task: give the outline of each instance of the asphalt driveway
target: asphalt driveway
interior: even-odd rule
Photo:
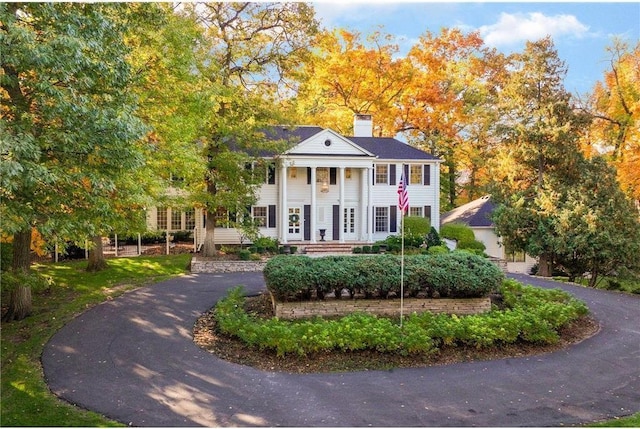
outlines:
[[[197,318],[223,296],[228,288],[242,283],[250,293],[265,289],[261,273],[188,275],[134,291],[90,309],[60,330],[46,346],[42,358],[46,380],[54,393],[67,401],[129,425],[140,426],[524,426],[562,426],[632,414],[640,410],[640,297],[565,285],[561,287],[586,302],[601,325],[600,334],[562,351],[539,356],[457,364],[429,368],[300,375],[261,371],[221,360],[196,346],[192,339],[192,328]],[[549,282],[526,276],[517,276],[523,282],[549,286]]]

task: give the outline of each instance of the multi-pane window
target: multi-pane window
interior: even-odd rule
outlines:
[[[411,216],[415,216],[422,217],[423,215],[423,207],[419,207],[412,206],[409,210],[409,215]]]
[[[167,228],[167,208],[165,207],[158,207],[157,210],[156,218],[157,222],[157,229],[160,230],[166,230]]]
[[[414,184],[422,184],[422,165],[410,165],[410,179],[409,183],[413,185]]]
[[[387,184],[388,182],[388,165],[386,164],[376,164],[375,167],[375,183],[378,184]]]
[[[182,220],[181,211],[171,209],[171,230],[180,230],[182,226]]]
[[[263,206],[254,206],[252,210],[253,210],[253,218],[256,225],[260,227],[266,227],[267,225],[267,207]]]
[[[389,207],[375,207],[375,232],[387,232],[389,227]]]
[[[185,211],[185,229],[188,230],[193,230],[195,227],[195,209],[189,209]]]

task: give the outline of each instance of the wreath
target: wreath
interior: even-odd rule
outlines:
[[[298,214],[291,214],[289,217],[290,224],[291,223],[298,223],[298,222],[300,218]]]

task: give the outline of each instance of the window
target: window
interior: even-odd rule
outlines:
[[[182,224],[182,216],[180,211],[176,210],[171,210],[171,230],[181,230]]]
[[[263,206],[256,206],[252,208],[252,213],[255,224],[259,227],[266,227],[267,225],[267,207]]]
[[[387,184],[388,182],[388,165],[386,164],[376,164],[375,167],[375,184]]]
[[[389,207],[375,207],[375,232],[387,232],[389,223]]]
[[[320,184],[329,182],[329,169],[326,167],[318,167],[316,170],[316,183]]]
[[[166,230],[167,228],[167,208],[165,207],[158,207],[157,210],[157,229],[160,230]]]
[[[409,211],[409,215],[411,216],[415,216],[422,217],[423,215],[423,207],[410,207]]]
[[[422,165],[410,165],[410,177],[409,184],[413,185],[414,184],[418,184],[418,185],[422,184]]]
[[[272,185],[276,183],[276,168],[274,163],[269,163],[267,167],[267,184],[271,184]]]
[[[188,209],[185,213],[185,229],[188,230],[193,230],[195,227],[195,209]]]

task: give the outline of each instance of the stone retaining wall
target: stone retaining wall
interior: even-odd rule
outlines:
[[[266,262],[260,261],[228,261],[212,260],[200,257],[193,256],[191,263],[191,272],[196,273],[217,273],[240,272],[247,272],[262,271]]]
[[[320,301],[288,302],[281,303],[274,301],[275,316],[284,319],[293,319],[317,316],[325,317],[342,316],[355,312],[362,312],[380,315],[399,316],[400,310],[400,303],[398,299],[391,300],[348,299],[331,299]],[[490,297],[484,298],[452,299],[447,298],[437,299],[430,299],[410,298],[404,299],[403,309],[404,315],[429,311],[435,313],[443,313],[461,315],[465,315],[482,313],[491,310],[491,304]]]

